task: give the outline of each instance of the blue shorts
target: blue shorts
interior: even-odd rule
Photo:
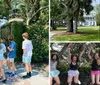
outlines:
[[[31,63],[31,58],[29,57],[24,57],[23,55],[22,62],[25,63]]]
[[[60,71],[56,70],[52,71],[50,71],[50,76],[53,77],[57,77],[60,73]]]
[[[5,60],[4,56],[0,56],[0,60]]]

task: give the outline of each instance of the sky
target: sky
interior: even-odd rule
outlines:
[[[93,0],[92,5],[95,6],[98,4],[100,4],[100,0]],[[95,16],[96,14],[97,13],[93,10],[92,12],[91,10],[91,15]]]
[[[94,7],[96,4],[100,4],[100,0],[93,0],[93,3],[92,3]]]

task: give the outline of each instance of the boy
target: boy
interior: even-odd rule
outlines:
[[[9,44],[9,46],[7,48],[9,52],[8,53],[7,63],[9,70],[10,71],[6,73],[9,73],[11,77],[15,75],[15,67],[14,60],[16,56],[16,44],[13,39],[13,36],[12,35],[8,36]]]
[[[23,78],[30,78],[31,76],[31,65],[32,51],[33,48],[31,40],[28,40],[28,33],[26,32],[22,34],[22,36],[24,40],[22,43],[23,55],[23,59],[22,57],[23,62],[25,65],[25,66],[27,73],[24,77],[23,75]]]

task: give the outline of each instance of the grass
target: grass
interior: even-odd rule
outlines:
[[[90,26],[88,27],[78,27],[78,33],[76,34],[64,32],[64,33],[57,34],[52,37],[52,41],[100,41],[100,37],[99,28],[98,26]],[[57,31],[66,31],[67,28],[63,27],[59,27],[58,26]]]

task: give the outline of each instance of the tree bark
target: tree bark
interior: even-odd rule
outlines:
[[[61,57],[64,52],[66,51],[68,43],[67,45],[66,43],[60,52],[59,52],[58,56]]]
[[[56,30],[57,28],[56,27],[56,23],[55,25],[54,20],[51,20],[51,24],[52,30]]]
[[[78,19],[76,15],[75,17],[75,21],[73,31],[73,33],[77,33],[77,23]]]
[[[69,20],[68,19],[67,28],[67,32],[73,32],[73,19]]]
[[[28,26],[30,22],[30,19],[27,19],[26,22],[27,27]]]

